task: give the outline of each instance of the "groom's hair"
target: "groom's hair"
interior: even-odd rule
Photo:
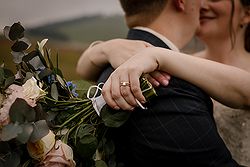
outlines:
[[[128,27],[131,28],[137,26],[146,26],[150,24],[157,16],[159,16],[162,11],[166,5],[168,0],[120,0],[120,3],[125,13],[125,16]]]

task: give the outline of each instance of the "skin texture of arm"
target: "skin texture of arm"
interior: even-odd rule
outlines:
[[[139,51],[147,47],[151,46],[151,45],[147,43],[142,41],[138,41],[134,40],[135,41],[120,39],[113,39],[115,40],[110,40],[105,42],[99,43],[95,45],[90,45],[90,47],[85,51],[83,53],[78,61],[76,69],[77,73],[84,79],[94,81],[96,81],[99,75],[105,67],[109,64],[111,64],[113,68],[116,68],[127,60]]]
[[[121,108],[125,110],[132,110],[136,105],[135,99],[137,99],[144,104],[145,99],[142,95],[139,85],[139,77],[143,74],[156,70],[166,71],[171,75],[187,81],[199,87],[209,94],[214,99],[230,107],[237,108],[244,108],[249,109],[250,105],[250,89],[249,85],[250,81],[250,73],[235,67],[196,57],[180,53],[175,52],[161,48],[154,47],[150,47],[141,51],[117,68],[111,75],[103,88],[103,93],[105,101],[112,107],[117,109]],[[122,81],[130,81],[130,87],[119,86]]]

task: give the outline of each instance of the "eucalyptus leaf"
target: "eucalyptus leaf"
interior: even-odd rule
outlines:
[[[37,55],[39,56],[36,56],[29,60],[29,62],[33,67],[36,71],[41,71],[45,69],[46,67],[47,69],[46,65],[45,67],[41,60],[39,54]]]
[[[34,77],[33,73],[29,72],[26,72],[26,75],[23,81],[23,83],[24,83],[31,78]]]
[[[23,57],[22,61],[28,62],[29,61],[35,57],[38,56],[38,52],[36,51],[31,51],[31,52],[27,54],[27,55]]]
[[[52,83],[51,88],[51,94],[52,98],[55,98],[53,99],[58,100],[58,97],[59,95],[56,83]]]
[[[46,68],[40,72],[39,75],[38,75],[41,80],[45,77],[46,77],[52,74],[53,72],[48,68]]]
[[[5,80],[4,74],[4,70],[1,66],[0,69],[0,85],[3,85]]]
[[[108,106],[109,105],[104,105],[104,106],[101,111],[101,114],[100,115],[104,123],[107,127],[119,127],[125,123],[128,119],[131,113],[129,112],[128,112],[121,110],[115,110]]]
[[[20,98],[17,98],[10,108],[9,114],[10,116],[11,121],[14,122],[25,123],[26,121],[31,122],[35,121],[35,113],[34,109],[30,106],[28,105],[26,101]]]
[[[9,38],[10,26],[5,26],[3,31],[5,38],[7,38],[8,40],[12,40]]]
[[[40,60],[45,67],[48,68],[48,66],[43,54],[39,51],[39,49],[36,50],[38,51]]]
[[[75,138],[74,136],[75,140],[79,140],[77,139],[82,138],[86,135],[92,134],[90,133],[95,130],[94,129],[93,125],[87,124],[81,124],[77,129],[75,133]]]
[[[29,139],[33,131],[33,125],[30,123],[26,123],[28,124],[19,125],[21,126],[23,130],[22,133],[18,134],[17,139],[19,141],[24,144],[27,143],[27,142]]]
[[[108,167],[106,163],[104,163],[106,162],[102,160],[99,160],[95,161],[95,167]]]
[[[39,140],[43,137],[47,135],[49,132],[49,128],[46,121],[45,120],[41,120],[36,122],[33,124],[33,131],[30,137],[29,141],[33,142],[33,143],[38,141]]]
[[[9,37],[12,41],[23,38],[24,37],[24,33],[25,29],[23,27],[20,23],[14,23],[10,28],[9,35],[8,35]]]
[[[14,76],[14,74],[11,70],[4,68],[3,67],[4,71],[4,74],[5,78],[12,77]]]
[[[11,77],[9,77],[5,79],[4,87],[6,88],[12,84],[14,83],[15,79],[15,77],[13,76]]]
[[[4,68],[3,67],[4,72],[4,76],[5,80],[4,81],[4,87],[6,88],[13,83],[14,83],[15,77],[12,71],[8,69]]]
[[[29,39],[25,37],[20,38],[22,39],[18,39],[18,41],[21,41],[24,42],[27,46],[28,44],[28,48],[26,48],[26,50],[29,49],[31,47],[31,43]]]
[[[11,53],[13,57],[13,62],[17,64],[21,63],[22,62],[22,58],[26,55],[25,54],[24,52],[16,52],[12,51]]]
[[[26,42],[22,41],[17,41],[12,45],[11,50],[15,52],[22,52],[26,50],[26,48],[27,50],[29,46]]]
[[[22,129],[23,130],[21,126],[16,123],[15,124],[11,123],[7,125],[2,128],[2,130],[0,138],[3,141],[8,141],[17,137],[18,135],[18,134],[22,133]]]
[[[85,158],[89,158],[93,156],[96,151],[98,143],[98,142],[96,137],[90,134],[88,135],[86,135],[79,139],[77,141],[76,149],[79,154],[83,157]]]

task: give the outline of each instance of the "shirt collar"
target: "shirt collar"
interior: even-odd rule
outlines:
[[[146,27],[142,27],[138,26],[139,27],[134,27],[134,29],[138,29],[141,30],[146,31],[154,35],[163,41],[170,49],[174,51],[178,51],[178,52],[180,51],[176,45],[164,36],[157,32],[151,29]]]

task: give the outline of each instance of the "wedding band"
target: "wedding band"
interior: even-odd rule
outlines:
[[[120,86],[130,86],[130,83],[128,82],[120,82]]]

